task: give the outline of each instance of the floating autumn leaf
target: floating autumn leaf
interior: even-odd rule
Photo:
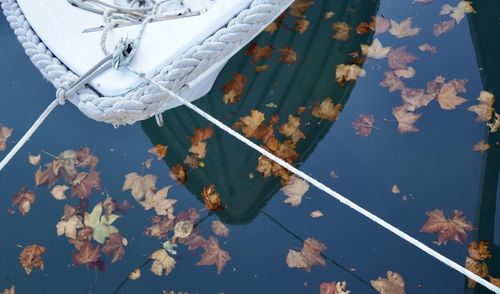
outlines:
[[[206,127],[208,128],[196,128],[193,136],[190,137],[191,144],[194,145],[200,142],[205,141],[211,138],[213,134],[213,128],[210,126]]]
[[[401,90],[406,87],[405,86],[401,79],[394,74],[395,73],[391,71],[387,71],[383,73],[385,78],[378,84],[384,87],[388,87],[389,88],[389,92],[393,92],[397,90]]]
[[[310,7],[314,2],[311,0],[296,0],[290,7],[290,12],[292,16],[299,18],[305,18],[305,13]]]
[[[291,64],[295,63],[297,59],[297,55],[294,49],[289,46],[288,46],[279,50],[279,52],[281,55],[279,62],[287,64]]]
[[[11,288],[4,289],[1,293],[0,291],[0,294],[15,294],[15,288],[13,284],[11,287]]]
[[[40,154],[36,156],[32,155],[30,155],[28,156],[28,160],[31,165],[35,166],[39,165],[41,159],[41,155]]]
[[[99,159],[95,156],[91,154],[90,149],[87,147],[83,147],[81,150],[76,153],[77,165],[78,167],[82,167],[91,169],[95,169],[98,163],[99,163]]]
[[[229,235],[229,230],[221,221],[215,220],[217,221],[213,221],[211,225],[212,230],[216,236],[228,237]]]
[[[424,89],[414,89],[405,87],[401,89],[401,97],[402,99],[408,107],[407,108],[408,111],[415,111],[415,110],[426,106],[437,97],[435,94],[430,94],[426,93]]]
[[[488,128],[489,126],[490,132],[490,133],[494,133],[498,131],[499,128],[500,130],[500,114],[499,114],[495,112],[494,116],[495,116],[493,121],[489,123],[487,123]]]
[[[483,240],[478,243],[476,241],[472,241],[468,246],[468,250],[470,257],[476,260],[482,261],[484,260],[492,257],[491,253],[490,253],[488,248],[489,246],[489,242]]]
[[[278,26],[276,22],[272,22],[272,23],[268,25],[264,31],[267,32],[269,32],[271,35],[278,30]]]
[[[467,82],[467,80],[452,80],[442,85],[437,97],[439,103],[442,109],[449,110],[453,110],[458,106],[466,102],[467,99],[457,96],[458,93],[466,93],[465,85]]]
[[[498,287],[500,287],[500,278],[495,278],[491,276],[489,276],[489,279],[491,283]]]
[[[244,92],[244,89],[247,79],[245,75],[238,73],[233,73],[233,79],[223,86],[222,88],[223,94],[224,92],[223,100],[226,105],[229,104],[234,104],[238,102],[239,102],[240,98]]]
[[[249,47],[245,54],[247,56],[252,56],[251,63],[255,63],[261,59],[267,59],[271,58],[273,50],[273,48],[272,47],[268,45],[261,47],[256,43],[252,43]]]
[[[291,204],[291,206],[295,207],[301,204],[301,202],[302,198],[309,188],[309,184],[305,181],[298,177],[294,176],[292,176],[289,181],[287,185],[281,188],[283,192],[288,198],[284,200],[284,203]]]
[[[63,200],[67,198],[65,194],[65,190],[66,192],[69,188],[68,186],[64,185],[57,185],[52,188],[51,193],[54,198],[58,200]]]
[[[365,114],[360,114],[358,118],[354,121],[352,123],[353,128],[356,130],[356,135],[363,136],[367,136],[371,134],[373,127],[374,129],[374,125],[373,125],[375,120],[373,115]]]
[[[433,25],[433,33],[435,37],[437,37],[453,29],[455,25],[455,21],[454,20],[450,20],[448,21],[444,21]]]
[[[150,174],[144,175],[146,176],[141,176],[134,172],[125,175],[125,181],[121,190],[124,191],[131,189],[132,195],[137,201],[141,201],[147,191],[152,190],[156,190],[156,185],[157,176]]]
[[[398,23],[395,21],[391,20],[391,28],[389,29],[389,33],[399,38],[411,37],[417,35],[421,29],[417,27],[412,28],[412,19],[413,18],[409,17],[402,21],[402,22]]]
[[[12,135],[12,129],[7,127],[0,124],[0,152],[5,150],[6,148],[7,139]]]
[[[479,141],[481,142],[476,143],[473,147],[473,151],[481,153],[481,154],[485,152],[491,148],[491,146],[483,140]]]
[[[91,194],[93,190],[100,190],[101,185],[100,178],[100,173],[94,170],[90,170],[88,173],[86,172],[79,173],[73,181],[72,186],[71,197],[77,196],[82,199],[87,199]]]
[[[55,164],[56,166],[56,162],[51,162],[53,163],[48,164],[46,169],[42,170],[40,167],[35,173],[35,184],[38,186],[47,185],[51,186],[52,185],[57,181],[58,177],[58,176],[54,170],[56,169]]]
[[[174,180],[180,183],[181,184],[185,184],[187,180],[187,176],[186,171],[183,164],[177,164],[170,169],[169,176]]]
[[[376,16],[372,16],[372,18],[375,23],[375,35],[381,34],[386,32],[389,28],[391,24],[390,25],[390,21],[385,18],[384,16],[378,15]]]
[[[178,201],[174,199],[167,199],[168,193],[171,186],[167,186],[155,192],[148,190],[145,197],[144,201],[139,203],[147,210],[154,208],[157,215],[168,215],[169,218],[174,218],[173,213],[174,208],[173,205]]]
[[[475,112],[477,115],[476,121],[483,121],[481,122],[489,121],[493,115],[494,111],[493,105],[495,101],[495,97],[492,93],[485,91],[481,91],[480,96],[476,99],[480,102],[479,103],[478,105],[471,106],[467,109],[472,112]]]
[[[72,258],[73,264],[78,265],[86,265],[90,267],[91,267],[100,261],[100,245],[94,246],[90,243],[92,242],[86,241],[79,247],[78,252],[73,252]]]
[[[167,237],[167,233],[172,230],[174,229],[175,219],[168,218],[167,216],[164,217],[155,215],[151,220],[152,225],[149,227],[144,231],[144,235],[147,236],[154,237],[160,239],[164,239]]]
[[[399,194],[400,192],[400,190],[397,185],[393,185],[393,188],[392,186],[391,192],[395,194]]]
[[[333,282],[327,283],[329,282],[324,282],[320,284],[320,294],[351,294],[351,291],[347,290],[347,284],[344,280],[343,282]]]
[[[404,288],[405,284],[403,277],[399,274],[395,272],[388,271],[385,278],[380,277],[376,280],[372,280],[370,281],[373,288],[375,288],[379,293],[384,294],[404,294],[405,292]]]
[[[325,11],[324,18],[326,19],[330,19],[336,14],[332,11],[327,11],[326,13]]]
[[[466,13],[474,13],[476,12],[473,7],[471,2],[467,1],[460,1],[456,7],[454,7],[448,4],[443,5],[441,11],[440,10],[440,15],[448,15],[448,14],[457,22],[455,23],[460,23],[463,18],[464,18]]]
[[[201,195],[207,209],[214,211],[217,211],[224,210],[224,207],[222,206],[221,201],[220,194],[216,192],[216,188],[214,184],[207,186],[206,185],[203,189]]]
[[[314,218],[318,218],[323,216],[323,213],[319,210],[314,210],[316,211],[312,211],[310,214],[311,217]]]
[[[393,108],[393,112],[392,112],[398,123],[398,129],[400,133],[415,132],[419,132],[418,128],[414,126],[414,123],[423,115],[421,114],[417,114],[408,111],[409,105],[405,104],[400,106]]]
[[[64,214],[60,221],[56,224],[57,235],[59,236],[64,235],[71,239],[77,239],[77,230],[84,227],[81,216],[76,214],[76,209],[69,205],[65,205],[64,210]]]
[[[36,196],[34,192],[27,190],[27,188],[26,187],[22,187],[20,191],[15,194],[12,200],[12,207],[17,207],[18,211],[24,216],[30,212],[31,206],[35,201],[36,200]]]
[[[313,108],[312,113],[313,116],[318,118],[327,120],[331,121],[335,121],[338,117],[340,113],[342,106],[341,104],[334,104],[332,98],[328,97],[320,103],[316,103]]]
[[[112,225],[120,216],[114,214],[106,215],[102,215],[103,209],[102,204],[100,201],[92,210],[90,214],[86,212],[84,216],[84,225],[93,229],[92,235],[94,240],[100,244],[104,244],[106,238],[108,238],[111,233],[118,233],[119,231],[116,227]]]
[[[390,68],[395,70],[396,69],[406,69],[410,63],[414,62],[418,58],[416,56],[406,51],[407,47],[405,46],[400,46],[402,47],[395,48],[391,48],[388,55],[388,63]]]
[[[336,72],[335,72],[337,83],[338,81],[341,85],[347,81],[354,81],[358,79],[358,77],[362,77],[366,76],[366,71],[357,65],[355,64],[340,64],[336,66]]]
[[[168,146],[161,144],[157,144],[152,147],[152,148],[148,150],[148,154],[149,153],[154,155],[158,157],[156,158],[159,160],[163,159],[167,155],[168,147]]]
[[[243,134],[248,138],[252,137],[255,132],[260,125],[264,122],[265,118],[263,113],[257,110],[251,110],[251,114],[240,118],[240,122],[239,122],[235,124],[235,128],[242,128]]]
[[[217,269],[219,275],[225,266],[225,265],[231,258],[228,252],[221,249],[218,242],[215,238],[211,236],[205,243],[203,246],[204,251],[199,262],[198,261],[197,265],[215,265]]]
[[[306,138],[304,134],[299,130],[300,124],[301,124],[300,119],[298,116],[288,115],[288,122],[280,126],[279,131],[282,134],[287,137],[291,137],[292,141],[295,143],[299,141],[300,139],[304,139]]]
[[[201,141],[194,144],[189,148],[189,152],[193,153],[196,157],[200,159],[205,158],[206,155],[207,157],[207,142],[203,141]]]
[[[298,268],[303,269],[310,273],[311,267],[316,265],[325,266],[326,262],[322,255],[323,251],[327,250],[326,246],[317,240],[313,238],[307,238],[304,242],[303,248],[300,252],[290,249],[286,258],[286,262],[289,268]]]
[[[304,19],[297,19],[296,24],[295,30],[299,33],[302,34],[306,31],[309,26],[310,22],[308,20]]]
[[[483,278],[487,278],[489,275],[489,271],[486,263],[484,262],[479,261],[469,257],[467,257],[465,267],[470,271]],[[477,282],[475,280],[469,279],[468,280],[468,288],[474,288]]]
[[[140,278],[141,274],[141,270],[140,268],[136,268],[134,271],[129,274],[128,279],[131,280],[138,280],[136,279]]]
[[[32,272],[33,268],[39,267],[43,272],[44,268],[44,263],[42,259],[42,255],[46,252],[46,248],[44,246],[36,244],[28,245],[28,246],[24,247],[19,257],[20,264],[28,275]]]
[[[363,54],[371,58],[378,59],[382,59],[387,57],[391,48],[392,47],[383,47],[381,43],[378,39],[375,39],[372,43],[371,45],[361,44],[362,55]]]
[[[437,48],[436,47],[431,45],[427,43],[424,43],[418,47],[420,51],[424,52],[428,52],[434,54],[438,53],[437,52]]]
[[[125,254],[125,252],[124,248],[127,244],[127,240],[124,238],[118,233],[111,233],[106,241],[105,245],[103,246],[102,251],[108,256],[112,256],[112,263],[113,263],[122,259]]]
[[[415,69],[413,67],[409,66],[408,68],[402,69],[398,69],[394,70],[394,74],[398,77],[400,78],[404,78],[408,79],[414,77],[416,73]]]
[[[373,21],[371,22],[361,22],[356,28],[356,30],[357,34],[362,35],[363,35],[371,31],[375,30],[375,22]]]
[[[438,239],[436,243],[438,245],[445,244],[445,246],[450,239],[463,244],[467,238],[467,231],[475,230],[473,226],[466,218],[461,211],[457,210],[453,211],[453,217],[449,219],[446,219],[442,210],[436,209],[433,211],[427,212],[428,219],[419,232],[432,233],[438,233]]]
[[[349,33],[351,29],[349,25],[345,22],[336,22],[332,24],[332,29],[336,31],[334,35],[332,35],[332,38],[341,41],[347,41],[349,38]]]

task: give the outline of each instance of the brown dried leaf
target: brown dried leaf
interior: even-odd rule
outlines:
[[[343,282],[333,282],[327,283],[329,282],[324,282],[320,284],[320,294],[351,294],[351,291],[347,290],[347,284],[344,280]]]
[[[330,97],[328,97],[320,103],[315,104],[312,111],[312,115],[315,117],[331,121],[335,121],[338,117],[340,113],[342,106],[343,105],[339,104],[335,105]]]
[[[377,280],[372,280],[370,281],[373,288],[375,288],[379,293],[384,294],[404,294],[405,292],[404,288],[405,284],[403,277],[399,274],[388,270],[387,275],[387,279],[379,277]]]
[[[167,186],[155,192],[151,190],[147,191],[145,196],[144,201],[140,202],[140,203],[144,208],[146,210],[154,209],[157,215],[168,215],[169,218],[174,218],[173,212],[174,208],[174,204],[178,201],[174,199],[167,199],[169,190],[172,186]]]
[[[489,271],[486,263],[481,261],[474,260],[473,258],[467,257],[465,267],[470,271],[481,277],[486,278],[489,276]],[[475,280],[469,279],[468,280],[468,288],[474,288],[477,282]]]
[[[410,63],[414,62],[418,58],[416,56],[406,51],[407,46],[402,46],[395,49],[393,48],[392,47],[388,55],[388,63],[390,68],[393,69],[406,69]]]
[[[438,24],[434,24],[433,27],[433,33],[435,37],[437,37],[449,31],[454,28],[455,24],[455,21],[453,20],[448,20],[450,21],[445,21],[441,22]]]
[[[384,87],[388,87],[389,88],[389,92],[392,92],[397,90],[401,90],[406,87],[405,86],[401,79],[394,74],[394,72],[390,71],[385,71],[384,74],[385,78],[378,84]]]
[[[316,265],[325,266],[327,261],[322,257],[322,252],[328,248],[323,244],[314,238],[307,238],[304,242],[304,246],[300,252],[290,249],[289,250],[286,260],[288,267],[293,268],[300,268],[310,272],[312,266]]]
[[[141,201],[144,196],[148,190],[157,190],[155,185],[157,178],[157,176],[150,174],[144,175],[146,176],[141,176],[134,172],[133,172],[126,175],[125,178],[126,178],[121,191],[125,191],[131,189],[132,195],[137,201]]]
[[[438,239],[436,243],[438,245],[444,244],[446,245],[449,240],[453,240],[462,244],[466,242],[467,236],[467,231],[475,230],[473,226],[466,218],[461,211],[457,210],[453,211],[453,217],[449,219],[446,219],[442,210],[436,209],[433,211],[427,212],[428,219],[419,232],[432,233],[438,233]]]
[[[357,65],[355,64],[340,64],[336,66],[335,79],[341,84],[345,83],[347,81],[354,81],[358,79],[358,77],[362,77],[366,76],[366,71]]]
[[[176,264],[176,262],[174,258],[170,257],[165,249],[160,249],[156,251],[150,257],[153,261],[151,268],[151,270],[154,274],[158,276],[165,275],[165,276],[169,275],[174,268]]]
[[[492,93],[485,91],[481,91],[480,96],[476,99],[480,102],[479,103],[478,105],[471,106],[467,109],[472,112],[475,112],[477,115],[476,121],[480,121],[485,122],[490,120],[493,115],[494,111],[493,105],[495,101],[495,97]]]
[[[207,186],[206,185],[203,189],[201,195],[207,209],[214,211],[217,211],[224,210],[224,207],[222,206],[221,201],[220,194],[216,192],[216,188],[214,184]]]
[[[382,59],[387,57],[391,48],[392,47],[384,47],[378,39],[375,39],[372,43],[371,45],[361,44],[361,46],[362,54],[375,59]]]
[[[211,228],[215,235],[224,237],[228,237],[230,232],[229,229],[220,221],[216,220],[212,222],[211,227]]]
[[[294,49],[289,46],[288,46],[279,50],[279,52],[281,55],[279,62],[286,64],[291,64],[295,63],[297,59],[297,55]]]
[[[180,183],[181,184],[185,184],[187,180],[187,176],[186,171],[183,164],[177,164],[171,168],[169,174],[172,179]]]
[[[356,135],[363,136],[367,136],[371,134],[373,127],[374,129],[374,125],[373,125],[375,120],[373,115],[365,114],[360,114],[358,118],[354,121],[352,123],[353,128],[356,130]]]
[[[473,147],[473,151],[481,153],[481,154],[485,152],[492,147],[483,140],[481,140],[481,141],[474,145]]]
[[[73,252],[72,261],[73,259],[73,264],[78,265],[83,265],[92,266],[97,263],[100,259],[100,246],[98,245],[94,247],[90,242],[91,241],[86,241],[79,247],[78,252]]]
[[[298,33],[302,34],[306,31],[309,26],[310,22],[308,20],[304,19],[297,19],[296,23],[296,27],[295,29]]]
[[[305,13],[310,7],[310,6],[314,4],[315,3],[311,0],[297,0],[291,5],[290,10],[290,12],[292,16],[299,18],[305,18]]]
[[[385,18],[384,16],[378,15],[376,16],[372,16],[372,18],[375,23],[375,35],[381,34],[386,32],[389,29],[390,25],[390,21]]]
[[[63,200],[67,198],[65,194],[65,190],[66,192],[69,188],[68,186],[64,185],[57,185],[52,188],[51,193],[54,198],[58,200]]]
[[[105,244],[102,249],[103,252],[108,256],[112,256],[112,263],[113,263],[122,259],[125,254],[124,246],[128,243],[127,242],[119,233],[111,233],[107,239]]]
[[[91,194],[93,189],[99,191],[101,186],[100,177],[100,173],[94,170],[90,170],[88,173],[84,172],[83,173],[79,173],[73,181],[72,186],[71,197],[77,196],[81,199],[87,199]]]
[[[156,158],[159,160],[163,159],[167,155],[168,147],[168,146],[161,144],[157,144],[152,147],[152,148],[148,150],[148,154],[149,153],[154,155],[158,157]]]
[[[483,261],[484,260],[492,257],[492,256],[488,249],[489,245],[489,242],[483,240],[479,242],[479,244],[475,241],[473,241],[469,244],[468,249],[469,255],[474,259],[479,261]]]
[[[394,108],[392,113],[398,122],[398,129],[400,133],[415,132],[419,132],[418,128],[414,126],[414,123],[423,115],[421,114],[416,114],[408,111],[409,105],[405,104]]]
[[[287,137],[291,137],[292,141],[296,144],[300,139],[304,139],[306,138],[304,134],[299,130],[300,124],[300,117],[291,115],[288,115],[288,122],[280,126],[279,131],[282,134]]]
[[[36,156],[32,155],[30,155],[28,156],[28,160],[31,165],[35,166],[39,165],[41,159],[41,155],[40,154]]]
[[[44,268],[44,263],[42,259],[42,255],[46,252],[46,247],[36,244],[32,244],[34,245],[29,245],[24,248],[19,256],[19,260],[26,273],[29,275],[32,271],[34,267],[39,267],[43,272]]]
[[[205,251],[203,253],[200,260],[196,265],[215,265],[217,269],[219,275],[225,265],[231,258],[228,252],[221,249],[219,246],[217,239],[211,236],[206,242],[203,247]]]
[[[247,56],[252,56],[251,63],[255,63],[261,59],[267,59],[271,58],[273,50],[273,48],[269,45],[268,45],[261,47],[256,43],[252,43],[248,49],[245,54]]]
[[[6,148],[7,139],[12,135],[12,129],[7,127],[0,124],[0,152],[4,151]]]
[[[223,86],[222,88],[223,94],[224,92],[223,100],[226,105],[229,104],[234,104],[238,102],[239,102],[240,98],[244,92],[244,89],[247,79],[245,75],[238,73],[233,73],[233,79]]]
[[[389,33],[399,38],[411,37],[417,35],[421,29],[417,27],[413,28],[411,27],[412,23],[412,18],[408,17],[400,23],[394,22],[396,21],[391,20],[391,28],[389,31]]]
[[[449,110],[453,110],[458,106],[468,101],[464,98],[457,96],[458,93],[466,93],[465,85],[468,80],[452,80],[447,83],[443,84],[437,96],[438,101],[442,109]]]
[[[26,187],[22,187],[20,191],[15,194],[12,200],[12,207],[17,207],[20,213],[24,216],[30,212],[31,206],[35,201],[36,200],[36,196],[34,192],[30,191],[28,191]]]
[[[351,29],[349,25],[345,22],[339,22],[341,21],[333,23],[332,28],[332,29],[336,31],[334,35],[332,35],[332,38],[341,41],[347,41],[349,38],[349,33]]]

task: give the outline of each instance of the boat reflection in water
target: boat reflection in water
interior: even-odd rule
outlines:
[[[253,108],[265,113],[266,121],[273,115],[278,115],[280,120],[277,126],[287,121],[288,114],[296,115],[298,107],[307,106],[307,110],[301,116],[300,130],[304,133],[306,138],[298,142],[296,150],[299,155],[296,166],[305,161],[331,127],[333,122],[319,120],[311,115],[311,106],[327,97],[332,97],[335,103],[345,105],[355,83],[340,84],[335,82],[335,65],[353,62],[353,57],[350,53],[359,50],[361,44],[371,43],[372,33],[360,35],[352,28],[348,41],[339,41],[332,38],[332,23],[344,20],[354,29],[360,22],[370,22],[378,10],[378,1],[357,0],[343,1],[324,1],[316,1],[307,12],[307,19],[310,23],[309,27],[303,35],[295,31],[295,18],[290,16],[285,17],[282,27],[272,34],[265,32],[253,40],[261,46],[270,45],[275,49],[272,59],[251,63],[251,58],[245,55],[246,48],[233,57],[222,71],[210,93],[198,100],[195,104],[230,127],[242,117],[250,114]],[[186,188],[201,200],[201,192],[204,186],[215,184],[226,209],[216,212],[221,221],[232,224],[244,224],[252,221],[260,212],[269,200],[281,188],[280,179],[273,176],[265,178],[256,170],[259,154],[239,141],[214,127],[214,135],[208,140],[206,157],[203,161],[205,166],[189,173]],[[203,118],[186,107],[179,107],[163,113],[165,125],[159,128],[154,119],[143,122],[142,127],[152,143],[168,145],[168,153],[165,160],[170,168],[183,162],[191,145],[189,137],[193,135],[195,128],[205,128],[210,124]],[[233,73],[240,73],[246,76],[247,80],[245,91],[239,102],[233,105],[224,105],[222,87],[232,79]],[[297,61],[293,64],[278,63],[280,49],[288,46],[297,52]],[[256,74],[256,65],[269,64],[269,70]],[[324,19],[327,11],[335,11],[335,16],[330,19]]]

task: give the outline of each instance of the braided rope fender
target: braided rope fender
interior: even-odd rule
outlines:
[[[155,74],[152,78],[153,81],[177,94],[186,85],[215,64],[234,54],[260,32],[294,1],[292,0],[254,0],[248,8],[242,11],[225,26],[206,39],[199,45],[193,46]],[[73,96],[68,98],[79,110],[92,119],[117,125],[132,124],[138,121],[147,119],[165,110],[170,99],[154,85],[150,83],[143,83],[131,91],[119,96],[103,97],[88,87],[80,90]],[[22,12],[16,0],[0,0],[4,15],[33,64],[37,67],[44,77],[48,80],[57,88],[69,89],[71,85],[78,77],[72,72],[49,50],[32,29]]]

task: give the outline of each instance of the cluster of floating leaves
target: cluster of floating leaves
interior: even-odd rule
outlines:
[[[100,160],[86,147],[78,151],[68,150],[57,155],[45,154],[53,160],[42,165],[42,155],[29,155],[29,162],[38,168],[35,173],[35,186],[48,186],[53,197],[59,201],[76,201],[73,205],[65,204],[63,216],[56,225],[56,235],[65,237],[74,249],[72,259],[74,264],[104,270],[104,254],[114,263],[124,258],[128,240],[121,235],[116,223],[131,207],[127,199],[120,204],[108,195],[89,209],[90,197],[101,189],[101,177],[96,168]],[[126,174],[122,191],[130,191],[132,197],[144,210],[152,213],[150,224],[144,231],[144,236],[162,240],[163,246],[150,254],[151,272],[159,276],[169,275],[176,267],[179,244],[191,252],[203,250],[197,265],[214,265],[219,275],[231,258],[230,254],[221,248],[218,239],[229,237],[230,231],[223,223],[218,220],[211,222],[212,236],[204,236],[198,225],[201,212],[194,208],[175,213],[176,200],[168,197],[172,186],[157,187],[158,176],[143,171]],[[418,59],[407,46],[386,47],[376,38],[371,44],[362,44],[358,52],[353,52],[354,62],[339,64],[332,71],[332,82],[342,84],[354,82],[368,74],[361,66],[365,59],[387,60],[387,69],[379,86],[387,87],[389,92],[399,92],[402,104],[392,109],[400,134],[419,132],[416,122],[422,117],[421,109],[436,101],[443,110],[452,110],[469,101],[459,95],[466,93],[466,79],[448,79],[438,76],[424,87],[414,88],[407,86],[407,81],[416,75],[416,70],[410,65]],[[334,103],[332,97],[326,97],[312,105],[305,105],[288,115],[287,121],[280,123],[277,115],[266,118],[262,111],[252,110],[232,127],[241,131],[245,137],[257,140],[265,149],[293,165],[299,157],[295,147],[307,136],[301,131],[302,115],[307,111],[317,120],[337,121],[343,105]],[[372,32],[376,35],[387,33],[399,39],[417,36],[422,29],[412,25],[412,17],[400,21],[389,20],[382,16],[374,16],[371,20],[357,24],[355,28],[345,22],[333,22],[331,38],[341,42],[348,40],[352,33],[360,35]],[[449,219],[442,210],[427,211],[428,221],[421,227],[421,232],[438,234],[436,244],[445,245],[451,240],[464,244],[467,239],[467,232],[475,229],[461,211],[455,210]],[[186,158],[171,168],[169,176],[180,185],[189,182],[189,173],[204,166],[203,160],[207,155],[208,140],[213,136],[212,126],[202,129],[195,129]],[[280,178],[283,192],[286,196],[285,203],[295,207],[300,205],[303,197],[309,188],[308,184],[265,156],[259,156],[256,169],[264,178],[272,176]],[[310,272],[313,266],[325,266],[327,246],[313,238],[307,238],[301,249],[289,249],[285,261],[288,266]],[[269,45],[261,45],[254,43],[245,51],[250,63],[269,62],[273,54],[280,54],[278,62],[292,66],[300,58],[291,46],[276,49]],[[433,25],[434,36],[439,37],[459,24],[466,14],[475,12],[470,2],[461,0],[456,6],[444,5],[438,15],[449,19]],[[284,27],[284,17],[295,17],[295,30],[301,34],[307,32],[310,24],[306,16],[307,11],[314,3],[310,0],[296,0],[287,14],[283,14],[265,30],[271,34]],[[477,104],[467,108],[478,115],[476,121],[486,123],[492,133],[497,132],[500,127],[500,115],[493,110],[495,96],[484,90],[479,95]],[[470,270],[498,285],[500,281],[489,275],[485,259],[491,258],[486,241],[470,243],[466,266]],[[19,258],[20,263],[28,275],[35,268],[44,269],[43,255],[48,248],[38,244],[24,246]],[[385,278],[380,277],[371,281],[372,287],[382,294],[404,293],[405,282],[402,275],[388,270]],[[223,101],[226,105],[237,104],[245,91],[247,77],[240,73],[234,73],[231,80],[222,87]],[[11,212],[18,210],[23,217],[30,212],[36,200],[36,193],[24,187],[13,197]],[[209,211],[218,211],[226,208],[215,184],[204,186],[200,195]],[[370,114],[360,114],[352,124],[356,135],[367,137],[376,129],[375,117]],[[348,294],[347,282],[322,282],[319,293]],[[168,145],[156,144],[147,152],[162,161],[168,155]],[[5,150],[13,130],[0,124],[0,152]],[[427,42],[417,47],[420,51],[435,54],[439,49]],[[472,148],[483,153],[491,147],[482,140]],[[256,64],[255,72],[259,73],[270,69],[272,64]],[[129,280],[135,280],[141,277],[141,267],[129,273]],[[153,158],[148,158],[142,165],[148,170],[153,163]],[[314,219],[323,216],[322,211],[316,210],[310,213]],[[336,15],[330,10],[324,17],[327,22]],[[433,0],[415,0],[419,4],[428,4]],[[394,185],[392,193],[399,194],[399,189]],[[475,282],[469,280],[468,287],[475,287]],[[15,293],[13,287],[2,293]],[[332,179],[338,175],[332,170]]]

